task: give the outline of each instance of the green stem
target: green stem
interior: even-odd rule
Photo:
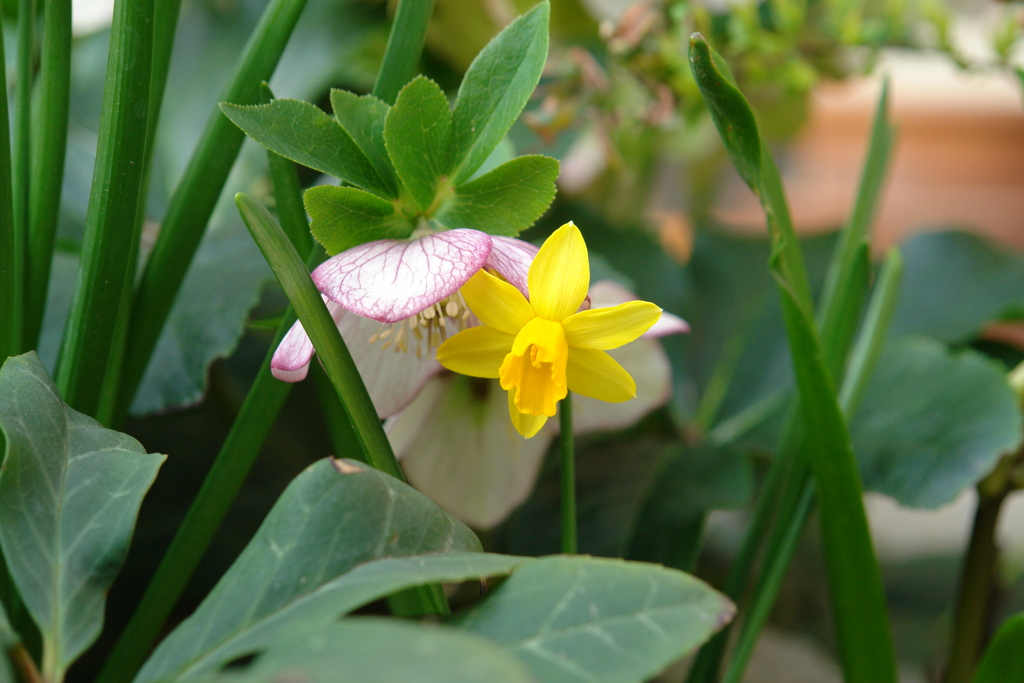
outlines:
[[[30,178],[24,324],[22,347],[28,349],[37,347],[45,309],[60,202],[68,128],[72,32],[70,0],[44,0],[44,25],[39,76],[38,113],[33,118],[31,157],[33,161]]]
[[[14,136],[12,166],[13,227],[14,245],[14,269],[12,302],[16,309],[12,334],[20,347],[23,334],[25,298],[25,283],[27,262],[28,209],[31,166],[31,100],[34,48],[35,8],[33,0],[20,0],[18,6],[18,37],[14,107]]]
[[[572,395],[568,391],[565,397],[560,403],[559,412],[560,427],[559,450],[561,458],[561,500],[562,550],[564,554],[578,554],[575,466],[572,408]]]
[[[310,374],[313,378],[335,457],[352,459],[365,461],[362,453],[358,448],[350,420],[329,379],[318,363],[312,363],[310,369]]]
[[[382,64],[372,94],[389,104],[394,104],[399,91],[414,75],[425,38],[427,29],[433,8],[433,0],[399,0],[393,25],[391,29]]]
[[[13,208],[11,143],[6,80],[6,67],[3,36],[0,30],[0,93],[5,94],[0,99],[0,365],[7,357],[19,353],[21,341],[18,334],[21,306],[19,297],[17,255],[16,257],[17,234]],[[0,5],[0,26],[3,26],[3,13]]]
[[[980,492],[969,545],[961,575],[961,581],[954,614],[949,663],[944,681],[948,683],[970,683],[976,669],[991,616],[993,582],[996,568],[997,548],[996,532],[999,515],[1008,491],[1004,490],[993,496],[987,496]]]
[[[171,199],[162,223],[162,229],[144,268],[133,300],[117,408],[117,419],[125,414],[138,387],[185,276],[244,139],[244,133],[228,120],[215,105],[200,140],[181,181]],[[270,0],[239,61],[230,83],[221,96],[221,100],[242,104],[258,104],[261,82],[270,79],[305,4],[306,0]]]

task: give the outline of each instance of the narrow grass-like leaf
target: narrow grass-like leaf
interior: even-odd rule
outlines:
[[[355,188],[324,185],[311,188],[304,193],[304,203],[311,220],[310,228],[314,236],[325,248],[330,256],[366,242],[387,238],[399,239],[407,237],[412,233],[414,226],[408,219],[396,212],[393,204],[377,196]]]
[[[1007,619],[999,629],[985,654],[973,679],[974,683],[1004,683],[1012,681],[1024,680],[1024,648],[1021,647],[1024,642],[1024,612]],[[1024,85],[1024,76],[1021,83]]]
[[[538,82],[547,56],[548,38],[549,3],[545,0],[537,6],[511,23],[480,52],[471,64],[460,87],[452,113],[453,127],[451,161],[454,169],[452,178],[455,185],[459,185],[472,175],[498,144],[521,113]]]
[[[732,618],[735,609],[726,598],[689,574],[654,565],[576,556],[540,558],[519,569],[485,601],[454,622],[461,627],[494,640],[523,659],[539,681],[641,682],[652,677],[673,661],[697,647]]]
[[[401,88],[412,78],[419,60],[433,8],[433,0],[399,0],[381,67],[373,89],[373,95],[388,104],[393,104]]]
[[[388,154],[400,179],[421,211],[427,210],[433,204],[440,178],[449,171],[448,155],[451,136],[451,111],[446,97],[438,85],[421,75],[409,83],[400,92],[394,105],[388,113],[384,130],[384,135]]]
[[[37,348],[45,308],[60,202],[68,128],[72,31],[70,0],[44,0],[44,28],[40,63],[37,107],[32,134],[32,170],[30,176],[28,223],[29,227],[26,272],[23,348]]]
[[[11,228],[14,241],[12,252],[14,266],[12,300],[17,312],[12,319],[14,327],[10,332],[17,341],[17,346],[10,353],[19,353],[23,333],[25,297],[25,280],[27,264],[28,212],[31,160],[31,101],[34,61],[36,5],[34,0],[18,0],[18,12],[14,99],[12,166],[12,199],[13,215]]]
[[[394,190],[377,172],[371,162],[337,121],[311,103],[290,99],[277,99],[267,104],[246,106],[230,103],[221,103],[221,110],[232,122],[258,143],[280,155],[314,169],[333,176],[381,196],[394,196]]]
[[[722,137],[742,176],[757,194],[765,210],[773,242],[770,266],[782,299],[783,313],[800,400],[804,441],[819,496],[824,543],[832,593],[841,658],[847,682],[874,682],[895,681],[895,660],[881,579],[874,553],[861,498],[861,484],[846,422],[839,404],[835,384],[826,360],[813,318],[805,270],[776,166],[759,135],[752,112],[742,95],[716,65],[710,47],[698,33],[690,41],[690,57],[694,75]]]
[[[399,196],[399,182],[387,152],[384,136],[385,121],[390,107],[381,100],[371,95],[358,96],[346,90],[332,89],[330,97],[334,116],[366,157],[383,180],[388,183],[389,191],[388,196]]]
[[[60,680],[68,665],[93,642],[101,630],[106,593],[125,558],[139,505],[165,457],[148,453],[131,437],[107,429],[65,405],[34,351],[9,359],[0,372],[0,424],[7,442],[4,468],[0,483],[0,541],[12,575],[27,608],[44,636],[43,675],[49,680]]]
[[[21,340],[19,333],[22,309],[18,282],[16,256],[16,226],[14,220],[12,188],[12,164],[7,96],[0,98],[0,360],[15,354],[20,350]],[[0,34],[0,79],[0,92],[7,93],[3,38]],[[3,20],[2,6],[0,7],[0,24]]]
[[[143,178],[150,91],[154,0],[120,0],[115,5],[95,167],[83,241],[80,270],[62,345],[57,381],[65,401],[74,408],[91,415],[97,414],[105,394],[117,391],[120,356],[114,352],[122,343],[129,302],[124,298],[135,275],[141,224],[137,219]]]
[[[289,485],[265,520],[254,538],[196,611],[162,642],[134,680],[138,683],[161,680],[181,680],[199,673],[210,653],[248,629],[256,628],[327,582],[374,558],[444,551],[479,551],[479,542],[468,528],[451,518],[426,497],[401,482],[359,462],[324,459],[308,468]]]
[[[436,220],[451,228],[472,228],[496,235],[515,236],[533,224],[549,207],[556,193],[555,183],[559,170],[558,160],[543,156],[529,155],[515,158],[499,166],[488,173],[457,188],[454,196],[447,201],[435,216]]]
[[[118,416],[125,414],[145,371],[221,191],[244,139],[244,134],[215,107],[180,183],[171,199],[157,240],[143,270],[132,304],[118,406]],[[242,104],[259,102],[260,82],[270,79],[307,0],[270,0],[236,67],[231,80],[221,100]]]

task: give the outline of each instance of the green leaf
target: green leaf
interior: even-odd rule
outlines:
[[[1022,415],[1001,365],[974,351],[950,352],[943,344],[924,338],[905,338],[888,344],[866,389],[862,404],[851,423],[851,433],[866,488],[890,495],[904,506],[934,508],[950,502],[965,488],[973,484],[990,471],[1001,456],[1017,447],[1021,441]]]
[[[1024,619],[1024,612],[1007,619],[999,629],[988,648],[974,677],[973,683],[1006,683],[1010,681],[1024,680]]]
[[[283,157],[340,179],[384,197],[394,197],[396,192],[375,169],[371,162],[339,123],[314,105],[303,101],[288,99],[277,99],[268,104],[245,106],[226,103],[220,105],[222,112],[252,139]]]
[[[438,187],[438,182],[450,169],[448,156],[452,130],[451,122],[452,116],[447,98],[437,84],[420,75],[404,87],[399,93],[396,101],[387,116],[384,133],[388,153],[398,175],[421,211],[426,211],[433,203]]]
[[[234,666],[212,680],[222,683],[264,683],[268,681],[299,680],[311,683],[444,683],[530,683],[534,680],[521,661],[483,638],[443,626],[420,625],[391,619],[361,617],[323,626],[314,630],[289,631],[259,654],[255,661],[240,672]]]
[[[516,157],[488,173],[457,188],[454,196],[445,203],[435,216],[436,220],[451,228],[472,228],[495,235],[515,236],[533,224],[547,210],[555,195],[555,183],[559,170],[558,161],[549,157],[534,155]]]
[[[334,116],[370,162],[380,177],[386,181],[391,189],[388,196],[398,196],[399,183],[385,145],[384,131],[386,118],[390,109],[389,105],[371,95],[358,96],[351,92],[339,89],[332,89],[330,95]]]
[[[323,459],[308,468],[288,486],[245,550],[195,612],[162,642],[135,679],[136,683],[198,675],[218,647],[266,621],[327,582],[374,558],[439,551],[480,550],[479,542],[469,529],[452,519],[426,497],[393,478],[355,461]]]
[[[961,342],[975,337],[984,325],[1004,316],[1021,317],[1024,313],[1024,258],[979,236],[950,231],[917,235],[907,240],[901,247],[905,262],[904,275],[890,334],[895,337],[912,334],[931,336],[947,342]]]
[[[457,186],[470,177],[500,141],[518,117],[540,79],[548,49],[548,22],[550,10],[549,3],[545,1],[511,23],[478,54],[467,71],[457,96],[452,113],[453,132],[451,161],[454,168],[453,181]]]
[[[731,619],[735,608],[726,598],[689,574],[654,565],[575,556],[541,558],[519,569],[486,600],[454,623],[502,644],[525,661],[539,681],[641,682],[655,675],[673,661],[691,651]]]
[[[332,186],[317,186],[305,191],[304,204],[311,218],[310,228],[314,236],[325,248],[330,256],[366,242],[382,239],[400,239],[410,236],[414,226],[406,219],[396,212],[393,204],[374,195],[355,188]]]
[[[39,627],[44,639],[44,661],[51,664],[47,676],[60,673],[97,638],[102,627],[105,595],[125,558],[139,506],[165,456],[147,453],[137,441],[126,435],[103,428],[94,420],[67,407],[34,352],[10,358],[0,371],[0,424],[8,445],[0,485],[0,540],[13,579],[28,610]]]

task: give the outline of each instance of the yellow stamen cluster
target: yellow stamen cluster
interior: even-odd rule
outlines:
[[[367,340],[374,345],[378,340],[382,341],[382,350],[391,348],[396,352],[408,352],[414,348],[417,358],[423,358],[423,344],[425,339],[427,355],[447,339],[450,331],[449,324],[455,328],[456,333],[469,325],[471,312],[460,293],[457,290],[454,294],[438,302],[415,315],[395,323],[382,323],[380,329]]]

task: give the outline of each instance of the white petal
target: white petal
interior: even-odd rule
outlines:
[[[481,529],[494,527],[531,494],[545,451],[554,435],[546,425],[533,439],[524,439],[515,431],[508,416],[507,395],[496,380],[484,380],[446,373],[433,377],[406,410],[387,424],[389,437],[409,481],[454,516],[469,525]]]
[[[394,343],[383,349],[385,340],[378,339],[372,345],[368,340],[381,331],[382,323],[352,314],[344,315],[338,326],[369,393],[379,417],[386,418],[400,411],[408,405],[430,377],[442,369],[441,365],[434,360],[432,353],[428,354],[424,344],[422,357],[418,358],[414,347],[405,352],[395,350]]]
[[[271,361],[271,371],[273,376],[280,380],[292,383],[302,381],[307,375],[310,361],[314,352],[314,348],[300,321],[296,321],[277,347]],[[322,296],[336,324],[344,314],[344,309]]]
[[[519,289],[529,299],[527,280],[529,267],[538,251],[538,247],[519,239],[497,236],[492,236],[492,250],[485,265],[501,274],[507,281]]]
[[[636,384],[636,398],[620,403],[611,403],[573,394],[573,412],[574,432],[581,433],[591,431],[620,429],[632,425],[649,412],[667,402],[671,395],[671,367],[667,356],[658,341],[642,338],[608,353],[630,373]]]
[[[410,240],[381,240],[363,244],[332,257],[313,271],[312,276],[320,291],[349,311],[383,322],[395,322],[409,317],[452,294],[483,266],[491,251],[491,237],[484,233],[469,229],[455,229]]]

